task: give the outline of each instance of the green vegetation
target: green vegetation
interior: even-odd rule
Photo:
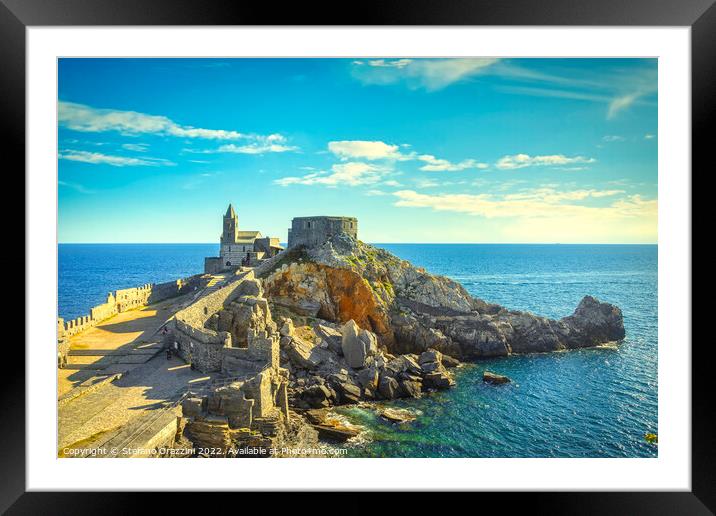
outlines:
[[[295,262],[300,262],[308,259],[308,254],[307,254],[304,246],[299,246],[286,250],[276,262],[272,264],[272,266],[258,275],[259,278],[265,278],[277,270],[281,268],[284,264],[288,265]]]

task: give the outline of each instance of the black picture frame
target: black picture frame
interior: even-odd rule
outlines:
[[[25,127],[25,29],[30,26],[143,25],[458,25],[589,26],[691,26],[692,51],[692,168],[705,168],[711,151],[716,97],[716,9],[713,0],[504,0],[456,0],[440,2],[426,0],[363,2],[342,10],[337,2],[283,3],[279,9],[273,3],[231,2],[216,0],[0,0],[0,114],[3,156],[17,156],[24,171]],[[497,501],[503,510],[527,503],[531,512],[562,514],[712,514],[716,511],[715,438],[711,423],[716,405],[711,398],[709,343],[692,346],[692,492],[685,492],[480,494],[480,506],[487,507],[490,501]],[[15,366],[3,374],[0,461],[2,473],[0,484],[0,510],[13,514],[123,514],[147,506],[146,495],[119,493],[25,493],[25,353],[21,346],[15,345],[3,349],[5,361]],[[187,496],[172,493],[162,501],[166,508],[185,505]],[[2,262],[19,270],[24,254]],[[404,501],[383,501],[384,507],[409,508]],[[687,352],[691,341],[678,344]],[[303,497],[294,495],[293,500],[300,505]],[[26,311],[25,324],[31,324]],[[24,181],[16,187],[24,190]],[[310,507],[316,502],[306,499]]]

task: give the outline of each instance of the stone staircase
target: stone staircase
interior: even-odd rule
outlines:
[[[163,350],[161,343],[156,342],[150,343],[140,343],[132,347],[116,349],[70,349],[68,352],[68,360],[64,368],[70,370],[94,370],[101,371],[112,365],[118,364],[135,365],[144,363],[150,360]],[[96,358],[96,360],[89,362],[81,358]]]

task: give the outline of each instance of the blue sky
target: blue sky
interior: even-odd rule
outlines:
[[[342,215],[359,217],[359,238],[368,242],[472,242],[655,243],[657,238],[657,60],[649,59],[464,59],[353,58],[349,59],[60,59],[58,83],[58,192],[59,242],[216,242],[221,231],[221,217],[230,201],[236,208],[241,228],[285,239],[292,216]]]

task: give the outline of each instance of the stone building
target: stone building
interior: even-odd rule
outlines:
[[[223,219],[223,228],[220,240],[220,257],[205,257],[205,273],[212,273],[235,269],[244,266],[254,266],[262,261],[275,255],[283,249],[278,238],[265,237],[258,231],[243,231],[239,230],[238,216],[230,203]]]
[[[308,247],[314,247],[319,246],[335,235],[342,234],[346,234],[357,240],[357,219],[353,217],[327,216],[315,216],[313,217],[297,217],[292,219],[292,226],[288,231],[288,248],[304,245]]]

